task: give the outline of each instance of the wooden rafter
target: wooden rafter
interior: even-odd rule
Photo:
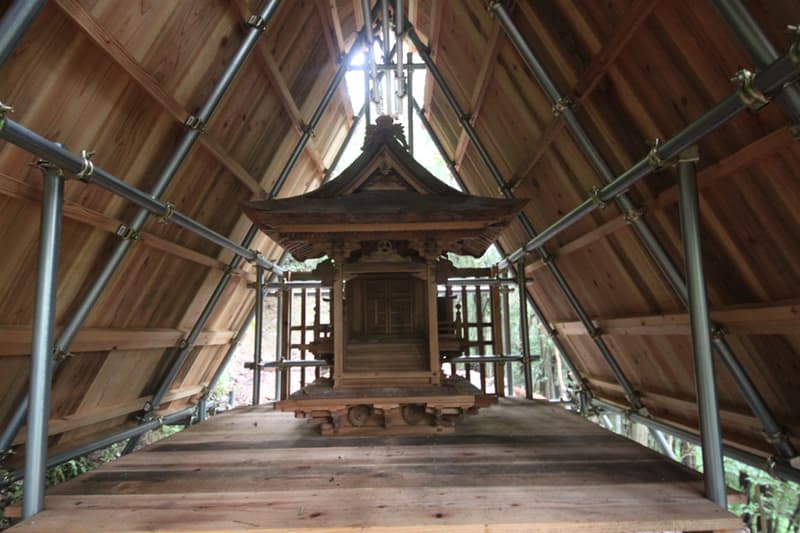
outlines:
[[[445,1],[443,0],[432,0],[431,4],[430,27],[430,32],[428,45],[431,58],[435,61],[438,57],[439,43],[439,37]],[[426,71],[426,76],[423,105],[427,119],[431,119],[430,107],[435,83],[432,77]]]
[[[730,176],[754,163],[760,159],[768,156],[796,142],[788,126],[780,128],[748,145],[718,162],[704,168],[697,175],[697,183],[698,191],[702,192],[717,184],[719,180]],[[563,256],[581,249],[609,236],[627,225],[623,215],[619,215],[587,233],[552,251],[556,256]],[[667,208],[677,203],[678,197],[677,186],[672,186],[662,192],[650,203],[646,207],[646,212],[650,213]],[[544,261],[538,260],[526,265],[526,272],[531,273],[545,266]]]
[[[636,0],[629,9],[599,53],[592,60],[588,67],[583,71],[571,92],[576,110],[587,101],[600,82],[606,75],[628,43],[657,6],[661,0]],[[530,158],[521,164],[515,171],[512,179],[509,184],[513,190],[517,187],[530,175],[533,169],[564,127],[564,121],[557,117],[553,117],[544,128],[540,136],[530,151]],[[522,7],[527,3],[521,2]]]
[[[182,125],[190,115],[171,95],[167,94],[152,76],[131,56],[120,42],[94,19],[77,0],[56,0],[56,5],[100,48],[167,112]],[[219,142],[206,133],[200,136],[198,141],[210,154],[255,195],[263,194],[263,190],[256,179],[252,177],[242,165],[226,152]]]
[[[800,303],[790,302],[791,303],[749,305],[728,307],[710,311],[712,319],[723,326],[730,333],[736,335],[794,335],[800,328]],[[593,318],[593,323],[607,335],[631,335],[635,336],[668,335],[690,336],[690,325],[688,313],[675,313],[656,315],[613,318]],[[586,330],[581,322],[577,321],[557,322],[552,325],[561,335],[586,335]]]
[[[301,136],[305,126],[300,110],[271,52],[267,43],[264,39],[260,39],[256,44],[255,48],[265,67],[264,71],[271,85],[276,91],[282,107],[290,119],[291,127],[297,138]],[[311,141],[306,146],[305,151],[315,164],[320,175],[324,174],[325,168],[322,158],[314,147]],[[243,20],[247,20],[251,13],[247,3],[243,0],[232,0],[232,5]]]
[[[489,83],[493,76],[493,74],[501,48],[504,34],[499,24],[494,24],[492,28],[492,32],[488,40],[487,51],[483,58],[481,65],[470,100],[469,107],[470,122],[474,127],[481,111]],[[459,170],[469,144],[469,138],[465,130],[462,129],[457,146],[454,160],[456,168]]]
[[[220,271],[225,271],[227,263],[147,232],[141,231],[139,237],[139,243],[183,259]],[[74,202],[65,200],[63,210],[64,217],[115,235],[123,222]],[[24,182],[0,172],[0,194],[13,198],[28,200],[37,203],[41,201],[41,188],[28,182]],[[254,280],[253,272],[246,272],[240,268],[235,270],[233,275]]]

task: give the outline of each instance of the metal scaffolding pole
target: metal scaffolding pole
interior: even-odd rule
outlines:
[[[533,385],[530,355],[530,343],[527,304],[527,299],[522,296],[527,292],[526,279],[524,268],[524,263],[517,268],[517,281],[519,293],[520,318],[520,328],[522,355],[523,372],[525,388],[525,394],[527,399],[533,399]]]
[[[530,240],[523,246],[508,256],[507,262],[515,262],[527,253],[538,249],[547,241],[558,235],[582,219],[629,189],[638,181],[664,166],[665,162],[672,160],[684,149],[694,144],[724,124],[748,106],[745,102],[749,100],[751,94],[761,94],[765,99],[781,90],[785,84],[795,81],[800,73],[791,53],[773,62],[757,74],[741,74],[743,87],[722,101],[670,139],[653,147],[647,155],[606,185],[593,191],[592,195]]]
[[[615,378],[625,391],[626,396],[634,409],[639,410],[645,409],[638,394],[634,389],[601,336],[601,332],[595,327],[557,266],[554,259],[542,245],[538,250],[568,301],[590,335],[614,374]],[[413,27],[409,27],[408,35],[449,104],[456,115],[463,129],[475,147],[482,160],[492,175],[501,193],[507,198],[514,198],[513,192],[509,188],[491,157],[483,145],[470,121],[468,114],[464,113],[441,73],[433,61],[428,51],[420,40]],[[536,239],[536,232],[529,220],[524,213],[519,213],[518,219],[527,235],[532,238]],[[525,258],[523,253],[518,259]]]
[[[662,453],[666,455],[671,459],[675,461],[679,462],[679,459],[676,455],[674,451],[667,440],[663,432],[655,428],[649,427],[648,429],[659,447],[662,451]]]
[[[346,135],[329,168],[325,172],[323,179],[323,183],[329,181],[340,162],[346,148],[350,143],[357,127],[360,121],[369,110],[369,100],[365,100],[364,104],[357,115],[354,116],[352,124]],[[369,120],[367,120],[367,124],[369,124]]]
[[[174,380],[188,356],[195,342],[232,278],[232,272],[238,267],[241,257],[237,256],[230,262],[209,301],[195,324],[186,340],[182,341],[179,347],[179,351],[151,403],[143,407],[146,412],[151,412],[159,406],[161,400],[171,386]],[[278,178],[269,193],[269,198],[275,198],[279,193],[300,157],[311,136],[336,92],[347,70],[347,66],[359,48],[361,40],[359,35],[346,57],[342,59],[337,73],[325,93]],[[256,225],[251,225],[241,245],[245,249],[250,246],[258,231]],[[282,273],[282,269],[273,265],[272,271],[276,273]]]
[[[31,358],[29,394],[31,408],[28,410],[25,464],[25,484],[23,494],[23,517],[28,518],[43,510],[46,468],[51,380],[51,358],[55,328],[56,298],[58,279],[58,268],[62,215],[64,180],[61,170],[40,161],[44,174],[44,184],[41,217],[35,312],[33,327],[33,342]]]
[[[157,429],[164,425],[172,425],[192,417],[196,409],[194,405],[173,413],[159,418],[102,438],[96,441],[78,446],[74,448],[55,454],[46,459],[46,468],[50,468],[128,439],[136,438],[148,431]],[[10,483],[23,478],[27,479],[22,469],[12,472],[0,482],[5,483]]]
[[[723,449],[725,456],[766,471],[780,479],[800,483],[800,469],[794,468],[788,463],[760,456],[750,452],[723,444]],[[696,445],[701,445],[701,440],[698,434],[666,422],[656,420],[648,416],[644,416],[631,412],[624,408],[595,398],[591,401],[595,407],[611,411],[626,417],[632,421],[663,432]]]
[[[727,508],[727,491],[725,483],[720,422],[711,344],[710,323],[703,266],[698,203],[695,172],[697,149],[682,151],[678,164],[678,178],[680,219],[689,294],[689,309],[692,345],[694,354],[695,377],[701,434],[705,490],[707,498],[713,501],[723,508]]]
[[[157,199],[161,196],[177,173],[215,110],[276,10],[279,0],[269,0],[259,14],[253,16],[248,22],[250,26],[245,38],[197,115],[187,118],[188,128],[170,159],[162,170],[150,192],[151,197]],[[70,315],[69,320],[62,330],[55,344],[55,354],[67,353],[70,345],[104,290],[123,260],[147,220],[151,209],[143,208],[138,211],[131,223],[120,227],[119,231],[124,237],[115,247],[109,259],[78,305]],[[22,424],[28,403],[28,398],[24,397],[15,409],[9,422],[0,437],[0,451],[8,449]],[[173,204],[165,204],[169,210],[174,210]],[[57,367],[60,359],[56,359],[53,364]]]
[[[261,376],[263,320],[264,293],[263,278],[263,270],[259,267],[256,268],[256,283],[255,288],[256,292],[255,303],[255,323],[254,346],[253,358],[254,362],[253,367],[252,405],[259,405],[261,396]]]
[[[438,151],[443,160],[445,161],[454,178],[462,191],[468,191],[466,185],[456,167],[454,163],[449,157],[443,145],[425,116],[424,112],[416,100],[409,93],[409,98],[412,102],[415,110],[419,119]],[[531,309],[541,324],[547,328],[548,335],[552,340],[556,349],[562,357],[572,373],[575,379],[581,380],[581,375],[567,354],[566,350],[557,335],[557,331],[549,326],[550,323],[547,321],[542,310],[527,290],[520,294],[520,299],[524,295]],[[499,243],[495,243],[499,250],[501,248]],[[509,270],[513,272],[513,266],[509,266]]]
[[[608,184],[614,181],[614,175],[578,120],[568,100],[563,97],[516,27],[502,4],[496,1],[490,7],[528,67],[530,71],[552,103],[554,111],[562,118],[577,144],[604,182]],[[791,444],[781,430],[767,406],[736,358],[718,326],[712,325],[717,351],[753,410],[783,458],[791,458],[797,455]],[[647,223],[642,217],[641,213],[624,193],[615,198],[620,208],[631,222],[633,229],[686,308],[689,304],[689,293],[686,281]],[[737,34],[752,35],[760,31],[755,23],[737,0],[717,2],[717,6],[731,24],[738,28]],[[762,33],[751,40],[743,39],[757,49],[754,53],[760,66],[765,66],[771,61],[778,58],[778,54]],[[793,117],[792,110],[799,111],[800,107],[793,104],[798,93],[795,87],[789,86],[781,93],[785,105]]]
[[[0,70],[4,65],[33,22],[40,11],[48,1],[46,0],[15,0],[7,9],[0,23]]]
[[[276,366],[275,367],[275,401],[281,401],[282,366],[284,359],[284,355],[283,351],[284,343],[284,326],[283,322],[284,308],[286,301],[285,295],[286,289],[278,288],[276,296],[277,303],[276,308],[276,336],[275,359]]]
[[[740,0],[714,0],[713,4],[734,34],[741,45],[749,55],[758,68],[762,69],[780,57],[779,53],[767,36]],[[800,121],[800,89],[793,84],[785,87],[778,97],[781,104],[793,124],[797,125]]]
[[[501,323],[502,329],[503,353],[508,355],[511,351],[511,338],[510,315],[510,309],[509,294],[511,289],[508,287],[503,287],[500,289],[501,299],[501,314],[502,318]],[[514,396],[513,366],[511,362],[506,363],[506,381],[507,389],[506,394],[510,397]]]
[[[408,52],[407,57],[407,81],[406,90],[408,125],[407,139],[409,152],[413,158],[414,152],[414,128],[413,124],[414,108],[415,104],[413,94],[413,70],[412,66],[413,56],[413,52]],[[402,40],[398,38],[398,43],[402,42]]]
[[[213,391],[231,359],[235,353],[239,343],[241,342],[252,320],[254,319],[256,311],[256,306],[254,305],[250,312],[249,312],[236,336],[232,341],[230,346],[223,359],[209,383],[207,390],[206,397]]]

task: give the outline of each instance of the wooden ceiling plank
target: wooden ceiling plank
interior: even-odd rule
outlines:
[[[81,30],[88,37],[101,49],[165,110],[182,125],[190,115],[173,97],[166,93],[158,83],[127,51],[121,43],[95,20],[77,0],[56,0],[56,4]],[[237,161],[224,150],[219,142],[213,139],[206,133],[199,137],[198,141],[210,154],[238,180],[250,190],[258,183]],[[263,189],[255,194],[263,194]]]
[[[615,62],[625,47],[656,7],[661,0],[635,0],[622,19],[609,39],[580,76],[571,92],[575,104],[573,109],[577,110],[590,96]],[[532,148],[530,158],[518,167],[513,179],[512,189],[517,187],[527,177],[564,127],[564,121],[558,117],[553,117],[544,129],[543,133]],[[522,2],[521,6],[526,6],[526,2]]]
[[[705,167],[696,174],[698,192],[702,192],[716,186],[721,179],[729,178],[737,172],[749,167],[761,159],[776,153],[797,141],[792,134],[789,126],[784,126],[751,143],[714,164]],[[572,253],[590,245],[612,234],[627,225],[624,215],[619,215],[581,236],[552,251],[553,255],[562,256]],[[662,210],[675,204],[678,200],[677,184],[657,195],[654,201],[646,205],[646,212],[651,214],[656,211]],[[545,266],[541,259],[526,265],[526,271],[531,273]]]

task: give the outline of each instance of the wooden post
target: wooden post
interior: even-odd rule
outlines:
[[[497,355],[505,355],[503,344],[501,309],[500,287],[496,285],[491,287],[490,292],[491,316],[492,338],[493,353]],[[495,393],[499,396],[505,396],[505,363],[494,363]]]
[[[331,310],[333,325],[334,367],[334,387],[341,386],[341,380],[343,376],[344,336],[344,324],[343,320],[344,316],[343,302],[344,274],[344,253],[337,253],[334,257],[335,264],[333,285],[331,293],[332,306]]]
[[[438,327],[437,298],[436,268],[434,259],[427,259],[427,281],[428,303],[427,309],[428,319],[428,333],[431,379],[431,384],[440,384],[440,358]]]

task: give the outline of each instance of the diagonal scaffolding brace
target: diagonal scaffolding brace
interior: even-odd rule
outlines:
[[[559,106],[565,99],[514,24],[501,2],[492,2],[489,6],[543,91],[547,96],[568,128],[576,143],[597,173],[608,186],[615,181],[613,173],[570,106]],[[759,419],[769,439],[774,442],[779,454],[786,459],[796,457],[796,452],[741,365],[722,334],[724,330],[714,323],[711,327],[714,344],[718,354]],[[637,236],[662,272],[685,307],[689,309],[690,297],[687,282],[645,220],[636,214],[639,212],[624,191],[614,198],[623,213],[627,214]],[[753,31],[754,22],[742,13],[743,7],[735,1],[729,2],[717,2],[717,7],[725,14],[727,19],[740,22],[745,28],[742,32]],[[780,95],[789,110],[800,110],[794,107],[796,88],[789,85]],[[761,58],[762,67],[770,61],[777,59],[778,55],[774,48],[755,55]],[[761,42],[765,39],[763,35],[755,42]],[[656,155],[655,160],[663,157]],[[532,249],[529,244],[524,248]]]
[[[568,301],[588,332],[604,359],[610,367],[615,378],[625,392],[626,397],[634,410],[644,412],[644,407],[638,394],[619,365],[602,337],[601,331],[596,328],[557,266],[554,259],[542,245],[538,250]],[[509,188],[496,165],[482,143],[471,123],[469,115],[462,110],[440,71],[433,61],[428,50],[421,41],[414,28],[409,26],[408,36],[457,117],[467,135],[494,179],[500,192],[507,198],[514,198],[513,191]],[[518,217],[523,229],[530,238],[536,238],[536,232],[525,213],[520,213]]]

